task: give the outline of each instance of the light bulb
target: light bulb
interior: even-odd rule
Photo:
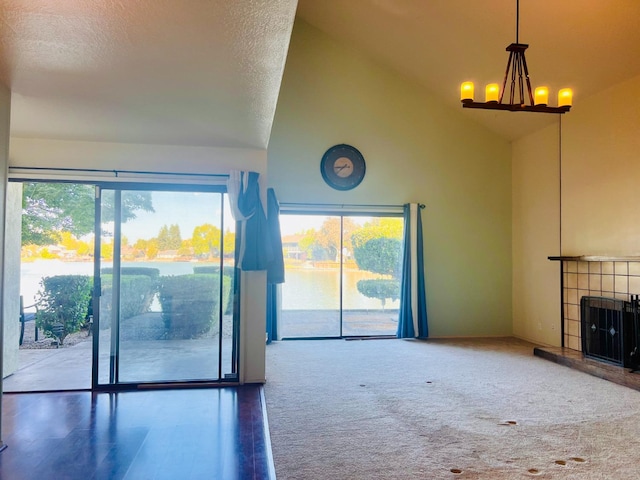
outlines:
[[[559,107],[566,106],[572,106],[572,98],[573,94],[572,89],[568,88],[563,88],[565,89],[561,89],[558,93],[558,105]]]
[[[535,89],[534,96],[534,104],[537,105],[542,105],[546,106],[548,103],[548,88],[543,86],[544,87],[538,87]]]
[[[499,98],[499,85],[496,83],[491,83],[486,86],[485,93],[485,101],[488,102],[498,102]]]
[[[464,102],[473,102],[474,98],[474,86],[473,82],[468,82],[461,83],[461,101]]]

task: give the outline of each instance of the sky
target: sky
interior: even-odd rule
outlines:
[[[221,198],[219,193],[203,192],[172,192],[152,191],[152,202],[155,212],[137,212],[137,218],[122,224],[122,234],[132,243],[139,239],[149,239],[157,236],[161,227],[165,225],[170,226],[174,224],[179,225],[182,239],[190,238],[195,227],[207,223],[220,227],[220,216]],[[304,232],[310,229],[319,230],[327,215],[294,215],[280,214],[280,225],[282,235],[291,235]],[[235,231],[235,223],[232,218],[229,203],[225,197],[225,230]],[[113,222],[103,225],[103,230],[113,231]]]
[[[141,238],[146,239],[152,238],[157,236],[162,226],[178,224],[182,238],[190,238],[195,227],[207,223],[220,227],[220,208],[221,198],[219,193],[201,192],[170,192],[152,191],[152,202],[155,212],[136,212],[137,219],[130,220],[122,225],[122,233],[132,243]],[[233,231],[235,226],[231,217],[230,211],[226,207],[225,220],[225,229]],[[113,227],[112,221],[109,225],[104,225],[103,229],[112,231]]]

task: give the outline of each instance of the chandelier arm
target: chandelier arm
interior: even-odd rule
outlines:
[[[523,70],[524,54],[519,54],[518,71],[518,76],[519,98],[519,104],[524,106],[525,102],[524,89]]]
[[[524,70],[526,81],[530,105],[534,105],[534,97],[532,91],[531,83],[525,57],[523,53],[522,58],[522,59]]]
[[[516,72],[518,61],[518,56],[515,52],[514,57],[513,66],[511,72],[511,79],[510,98],[510,102],[509,102],[512,106],[514,103],[515,90],[516,76]]]
[[[500,94],[499,103],[502,103],[507,81],[508,76],[513,57],[513,52],[510,52],[510,53],[505,73],[501,92]]]

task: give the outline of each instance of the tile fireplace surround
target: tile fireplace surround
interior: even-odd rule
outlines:
[[[640,294],[640,257],[612,257],[584,256],[574,257],[563,256],[559,257],[549,257],[549,260],[561,261],[562,289],[562,300],[563,346],[581,352],[580,299],[584,296],[599,296],[613,298],[628,301],[631,294]]]

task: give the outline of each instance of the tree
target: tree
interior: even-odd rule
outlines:
[[[374,233],[377,228],[369,229],[365,228],[353,235],[354,249],[354,256],[356,263],[360,269],[387,276],[391,276],[393,278],[364,279],[357,282],[357,290],[366,297],[379,299],[384,310],[386,299],[396,300],[400,295],[400,285],[399,278],[401,274],[401,261],[402,243],[399,238],[388,238],[383,236],[369,239],[361,243],[369,234]]]
[[[390,275],[395,278],[400,277],[401,261],[401,241],[398,239],[386,238],[383,237],[371,239],[361,246],[354,249],[354,256],[357,264],[360,269],[384,275]]]
[[[354,248],[360,247],[370,240],[376,238],[392,238],[401,239],[403,234],[403,220],[400,218],[376,218],[371,222],[366,224],[360,229],[354,232],[351,236],[351,240]]]
[[[220,238],[221,232],[219,228],[210,224],[204,224],[194,228],[192,239],[192,246],[194,250],[194,254],[198,256],[207,257],[212,256],[219,253],[220,245]]]
[[[352,251],[351,237],[353,232],[357,231],[360,227],[348,217],[343,217],[342,222],[339,217],[328,217],[324,221],[319,230],[311,229],[307,230],[303,235],[298,244],[299,248],[305,253],[307,257],[316,260],[329,260],[338,261],[341,245],[349,251]]]
[[[180,247],[178,248],[177,255],[181,257],[191,257],[193,253],[192,242],[191,238],[186,240],[183,240]]]
[[[304,253],[306,258],[312,259],[316,259],[313,254],[314,252],[314,247],[317,243],[316,239],[317,235],[315,229],[308,229],[303,235],[298,244],[299,249]]]
[[[329,258],[338,261],[341,243],[341,232],[342,234],[342,247],[350,251],[352,250],[351,239],[352,233],[359,229],[359,226],[352,221],[349,217],[342,217],[342,223],[339,217],[328,217],[323,223],[319,231],[316,236],[316,241],[317,245],[325,249]],[[313,250],[317,256],[317,252],[314,248]]]
[[[146,247],[145,254],[147,258],[151,259],[155,259],[157,256],[159,252],[158,242],[156,238],[152,239],[151,239],[147,242]]]
[[[114,247],[113,241],[109,242],[104,241],[101,245],[101,255],[102,259],[107,260],[111,260],[113,259]]]
[[[236,236],[234,232],[228,230],[224,232],[223,241],[224,257],[233,257],[235,252],[235,248]]]
[[[169,244],[169,230],[167,226],[168,225],[163,225],[160,229],[157,238],[158,242],[158,246],[160,250],[168,250],[170,249]]]
[[[171,226],[163,225],[160,230],[157,238],[158,242],[158,246],[161,251],[168,250],[178,250],[182,245],[182,240],[179,226],[176,224],[172,224]]]
[[[146,256],[146,252],[148,245],[149,241],[141,238],[137,240],[136,241],[133,246],[133,253],[135,257],[142,257]]]
[[[169,249],[175,250],[180,248],[182,241],[179,225],[173,224],[169,227],[168,236]]]
[[[79,242],[74,235],[66,231],[61,232],[59,243],[66,249],[70,251],[73,250],[77,250],[79,246]]]
[[[151,213],[155,212],[152,202],[152,192],[146,191],[122,191],[121,196],[121,220],[124,223],[137,218],[137,212],[142,211]],[[115,212],[115,198],[113,190],[104,190],[102,194],[102,222],[115,221],[114,210]],[[90,186],[92,193],[93,191],[93,186]]]
[[[24,183],[23,190],[22,244],[50,245],[59,242],[61,231],[68,231],[76,237],[92,232],[94,227],[94,191],[93,186],[67,183]]]
[[[60,239],[61,233],[66,231],[79,238],[94,231],[95,205],[95,186],[86,184],[30,182],[23,185],[22,244],[49,245],[57,243]],[[152,204],[151,192],[123,191],[122,196],[122,221],[126,222],[136,218],[136,213],[140,211],[154,212]],[[104,190],[102,198],[102,222],[114,221],[114,191]]]

